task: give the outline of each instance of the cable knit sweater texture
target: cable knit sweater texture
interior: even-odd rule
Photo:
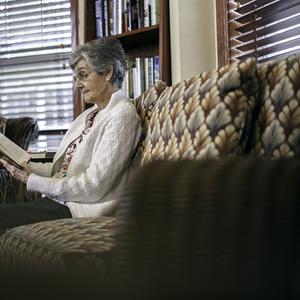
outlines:
[[[28,179],[27,186],[27,190],[39,192],[56,201],[63,201],[69,208],[73,217],[97,217],[109,213],[116,201],[130,172],[131,168],[130,164],[139,140],[141,129],[140,120],[134,105],[124,97],[121,91],[114,93],[108,105],[95,116],[91,130],[79,146],[70,163],[66,176],[61,179],[51,178],[52,175],[59,170],[64,157],[65,152],[69,144],[79,136],[84,128],[87,115],[98,106],[96,105],[82,113],[71,125],[64,137],[57,152],[54,157],[53,163],[29,163],[31,173]]]

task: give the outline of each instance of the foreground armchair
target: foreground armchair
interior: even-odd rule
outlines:
[[[42,241],[40,232],[35,231],[40,240],[35,240],[35,249],[29,247],[30,230],[21,227],[10,230],[0,240],[0,255],[2,262],[6,267],[10,264],[19,284],[23,284],[29,290],[29,286],[40,288],[60,297],[61,292],[80,292],[89,298],[90,294],[110,299],[169,299],[179,297],[196,295],[195,299],[235,299],[272,299],[278,296],[282,299],[291,299],[299,295],[299,237],[300,191],[298,181],[300,173],[300,159],[283,159],[276,161],[242,158],[231,159],[200,161],[157,161],[141,169],[122,196],[115,222],[110,218],[98,218],[95,222],[79,219],[77,224],[81,224],[82,228],[80,236],[75,220],[51,221]],[[60,258],[64,258],[64,271],[60,268],[53,268]],[[68,253],[58,248],[61,242],[69,247]],[[60,226],[61,240],[55,233]],[[22,249],[17,255],[11,249]],[[51,226],[53,231],[55,239],[51,239]],[[43,228],[40,222],[34,229]],[[74,248],[76,242],[81,247]],[[13,279],[9,285],[15,284]]]
[[[38,136],[38,126],[36,121],[31,118],[27,117],[20,118],[12,118],[6,120],[6,124],[5,135],[14,142],[22,148],[26,150],[28,149],[30,142],[34,141]],[[0,204],[10,203],[21,202],[25,201],[25,188],[22,183],[12,178],[12,177],[6,169],[2,168],[0,171]]]

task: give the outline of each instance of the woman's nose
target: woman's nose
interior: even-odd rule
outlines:
[[[75,88],[79,88],[79,89],[83,88],[83,86],[82,82],[78,79],[76,79],[75,82]]]

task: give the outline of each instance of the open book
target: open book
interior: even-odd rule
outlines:
[[[36,154],[38,158],[45,157],[46,153],[45,152],[34,154],[36,153],[29,153],[24,150],[12,141],[0,133],[0,152],[11,160],[16,164],[19,166],[23,167],[31,158],[36,158]]]

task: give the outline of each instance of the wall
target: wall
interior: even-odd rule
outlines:
[[[83,44],[84,38],[84,1],[86,0],[79,0],[78,3],[78,12],[79,28],[78,32],[79,40],[79,44]]]
[[[217,66],[217,54],[216,29],[215,0],[169,0],[170,8],[170,24],[171,46],[172,83],[175,83],[183,79],[189,78],[204,71],[212,69]]]

